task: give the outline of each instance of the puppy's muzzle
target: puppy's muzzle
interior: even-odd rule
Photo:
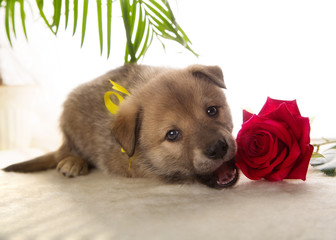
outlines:
[[[218,140],[215,144],[211,144],[207,149],[204,154],[210,159],[216,160],[217,159],[223,159],[223,158],[227,152],[228,148],[228,145],[226,141],[224,140]]]
[[[213,188],[220,189],[230,187],[234,185],[237,181],[239,177],[239,172],[235,164],[235,159],[224,162],[216,171],[211,174],[203,175],[198,176],[198,180],[204,184],[208,186]],[[223,159],[227,153],[229,147],[228,143],[224,140],[218,140],[216,143],[209,145],[204,153],[208,158],[214,161],[218,160],[218,161]]]
[[[230,160],[232,161],[225,162],[213,173],[212,174],[202,175],[197,176],[198,180],[202,183],[212,188],[219,189],[227,188],[232,186],[235,185],[239,178],[239,173],[238,169],[235,164],[235,159]]]

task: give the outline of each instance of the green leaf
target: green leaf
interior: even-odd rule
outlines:
[[[191,41],[190,40],[181,27],[178,27],[178,29],[181,33],[183,38],[187,43],[191,43]]]
[[[144,42],[143,47],[139,55],[138,56],[137,60],[138,60],[145,55],[146,52],[150,46],[152,42],[153,37],[153,33],[151,33],[150,27],[149,29],[148,27],[147,32],[146,38]]]
[[[168,1],[161,0],[161,4],[154,0],[148,0],[152,4],[145,3],[146,8],[148,8],[147,14],[149,15],[156,34],[166,39],[170,39],[179,43],[190,51],[195,55],[198,56],[189,46],[190,40],[180,26],[178,25],[169,5]]]
[[[332,147],[327,150],[331,150],[336,149],[336,145]]]
[[[70,4],[69,0],[65,0],[65,29],[67,29],[69,17],[69,12]]]
[[[132,6],[131,4],[129,9],[130,11],[129,15],[130,13],[130,31],[132,35],[134,31],[134,26],[136,25],[134,25],[137,13],[137,7],[138,3],[137,5],[138,2],[137,1],[133,1]]]
[[[311,157],[312,158],[325,158],[322,154],[315,152],[314,152]]]
[[[336,169],[334,168],[332,169],[322,169],[321,171],[327,175],[327,176],[331,176],[332,177],[336,176]]]
[[[153,8],[153,7],[148,4],[144,2],[144,3],[150,11],[154,13],[155,14],[151,14],[151,13],[147,11],[147,12],[150,16],[150,17],[154,18],[157,23],[164,28],[169,30],[173,32],[177,32],[172,23],[173,23],[169,18],[169,22],[167,19],[164,15],[160,14],[163,12],[159,12]]]
[[[62,0],[55,0],[53,1],[54,11],[53,18],[53,22],[52,26],[55,26],[56,28],[55,32],[57,33],[58,31],[59,26],[60,22],[61,14]]]
[[[16,38],[15,22],[15,0],[11,0],[13,1],[7,1],[7,5],[9,6],[10,12],[11,21],[13,33]]]
[[[155,32],[165,38],[178,41],[177,37],[170,34],[169,33],[169,32],[171,33],[172,32],[167,30],[167,29],[164,24],[163,24],[156,18],[152,16],[150,21],[156,31]]]
[[[36,0],[36,3],[39,10],[40,15],[48,27],[52,32],[52,33],[56,35],[56,33],[52,28],[52,26],[47,19],[43,11],[43,0]]]
[[[129,11],[130,13],[130,7],[129,0],[120,0],[122,15],[123,20],[126,33],[126,37],[127,43],[126,47],[125,59],[125,63],[132,62],[136,62],[136,58],[135,53],[132,42],[132,33],[130,23],[130,16]],[[127,53],[129,54],[126,55],[126,52]],[[128,57],[129,55],[130,59]]]
[[[22,26],[25,36],[26,39],[28,40],[26,29],[25,20],[25,15],[24,4],[24,0],[19,0],[20,4],[20,10],[21,20]]]
[[[103,46],[103,38],[102,21],[102,15],[101,0],[96,0],[97,6],[97,16],[99,36],[100,46],[100,52],[102,56]]]
[[[139,14],[139,19],[137,25],[137,29],[134,41],[134,47],[135,51],[137,51],[139,47],[145,33],[146,27],[147,25],[147,31],[148,29],[147,23],[146,19],[143,19],[142,10],[140,7]]]
[[[86,24],[87,20],[88,8],[88,0],[84,0],[83,7],[83,13],[82,28],[81,43],[81,47],[83,46],[84,38],[85,38]]]
[[[128,56],[129,58],[129,53],[128,48],[126,45],[124,59],[124,63],[129,63]]]
[[[165,2],[167,1],[162,1],[163,5],[164,4],[163,6],[156,1],[158,0],[149,0],[150,3],[155,6],[158,10],[166,15],[168,19],[170,19],[175,20],[175,19],[167,7],[167,5],[165,5]],[[165,7],[168,9],[163,8]],[[173,20],[172,22],[174,22]]]
[[[125,63],[138,61],[146,52],[152,42],[154,33],[158,36],[178,42],[197,56],[197,54],[192,50],[188,44],[190,42],[188,37],[178,25],[167,1],[164,0],[160,1],[151,0],[133,1],[131,6],[128,0],[122,0],[120,1],[126,34],[127,42],[125,53]]]
[[[12,43],[10,35],[10,29],[9,25],[10,19],[9,20],[10,16],[10,4],[7,3],[6,5],[5,14],[5,28],[7,37],[12,48]]]
[[[78,0],[75,0],[73,1],[74,5],[73,11],[74,15],[74,20],[73,31],[73,35],[75,34],[77,26],[78,18]]]
[[[111,29],[112,13],[112,0],[107,0],[107,58],[109,58],[111,46]]]
[[[136,62],[145,55],[152,42],[154,33],[161,42],[161,38],[170,39],[179,43],[196,55],[190,47],[190,41],[187,36],[177,23],[172,11],[167,0],[120,0],[121,11],[125,29],[127,42],[125,52],[125,62]],[[67,29],[70,12],[70,0],[57,0],[53,0],[53,13],[52,18],[46,17],[44,9],[44,0],[35,0],[37,6],[41,17],[52,33],[57,34],[59,28],[62,15],[62,4],[65,4],[65,29]],[[5,9],[5,29],[8,40],[12,47],[12,35],[16,36],[15,17],[15,3],[19,1],[20,7],[21,24],[27,40],[26,17],[24,5],[25,0],[0,0],[0,8],[2,4]],[[112,5],[113,0],[106,0],[107,10],[107,39],[107,57],[109,57],[111,49]],[[104,43],[103,35],[102,10],[102,0],[96,0],[97,6],[97,12],[98,30],[101,54],[102,55]],[[86,26],[88,14],[88,0],[83,0],[83,13],[81,35],[81,46],[83,46],[86,30]],[[78,0],[73,0],[73,36],[77,30],[78,15]],[[48,19],[52,19],[51,23]]]
[[[164,51],[166,52],[166,47],[164,43],[158,35],[156,35],[156,36],[158,40],[158,42],[159,40],[161,44]]]

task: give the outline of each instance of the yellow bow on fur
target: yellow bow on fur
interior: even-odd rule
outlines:
[[[115,95],[117,98],[119,102],[119,104],[125,99],[118,93],[110,91],[109,91],[105,93],[104,98],[106,108],[113,114],[116,114],[118,110],[118,105],[114,104],[110,98],[111,95]],[[112,89],[113,89],[119,92],[123,93],[127,95],[131,95],[130,94],[125,88],[111,80],[108,81],[110,81],[112,85]]]
[[[124,99],[119,93],[111,91],[109,91],[105,93],[104,98],[106,108],[113,114],[116,114],[118,111],[119,107],[115,103],[114,104],[110,98],[111,95],[115,95],[117,98],[119,102],[119,105],[123,100],[124,102]],[[127,95],[131,95],[130,94],[125,88],[111,80],[108,81],[110,81],[112,85],[112,89],[125,94]],[[130,157],[129,165],[128,169],[132,168],[131,167],[131,164],[132,158]],[[125,149],[121,148],[121,152],[125,153]]]

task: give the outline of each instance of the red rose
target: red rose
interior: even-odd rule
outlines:
[[[313,151],[313,147],[310,143],[310,128],[309,119],[301,116],[296,101],[284,101],[268,98],[262,109],[258,115],[250,113],[246,111],[243,112],[243,122],[242,127],[237,136],[237,145],[236,164],[247,177],[253,180],[257,180],[263,178],[270,181],[280,181],[284,179],[300,179],[305,180],[310,159]]]

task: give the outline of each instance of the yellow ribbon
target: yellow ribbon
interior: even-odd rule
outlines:
[[[115,95],[117,98],[119,102],[119,105],[123,100],[124,102],[124,99],[120,94],[116,92],[109,91],[105,93],[104,98],[106,108],[113,114],[115,115],[118,111],[119,110],[119,106],[112,102],[111,98],[110,97],[111,95]],[[130,94],[125,88],[111,80],[108,81],[110,81],[112,85],[112,89],[125,94],[127,95],[131,95]],[[132,168],[131,167],[132,157],[128,158],[130,159],[128,169]],[[125,151],[122,147],[120,152],[125,153]]]
[[[132,158],[131,156],[129,159],[129,163],[128,170],[131,168]],[[121,152],[124,153],[125,153],[125,151],[122,147],[121,149]]]
[[[118,93],[110,91],[109,91],[105,93],[104,98],[106,108],[113,114],[116,114],[118,110],[118,105],[114,104],[111,99],[110,97],[111,95],[115,95],[117,98],[119,102],[119,105],[123,100],[124,102],[124,98]],[[120,85],[119,85],[111,80],[108,81],[110,81],[112,85],[112,89],[113,89],[119,92],[123,93],[127,95],[131,95],[130,94],[125,88]]]

